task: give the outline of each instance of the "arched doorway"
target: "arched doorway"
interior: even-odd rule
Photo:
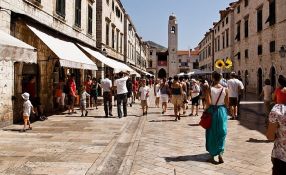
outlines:
[[[165,69],[161,68],[158,73],[158,78],[166,78],[166,73]]]
[[[274,89],[276,86],[276,71],[273,65],[270,69],[270,73],[269,77],[270,79],[271,85]]]
[[[257,72],[257,85],[258,93],[261,94],[263,86],[263,76],[262,78],[263,74],[262,76],[262,70],[260,67]]]

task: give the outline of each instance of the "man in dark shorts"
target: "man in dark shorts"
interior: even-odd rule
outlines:
[[[192,86],[191,87],[191,92],[190,90],[192,101],[192,113],[188,116],[193,116],[194,114],[193,115],[194,111],[195,106],[196,108],[196,114],[194,115],[198,116],[198,108],[200,96],[199,97],[200,92],[200,88],[195,79],[191,79]]]
[[[238,98],[240,90],[244,88],[241,82],[237,79],[236,80],[236,76],[235,72],[231,72],[230,77],[231,78],[227,81],[229,100],[230,112],[232,117],[230,118],[233,119],[237,119],[237,114]]]

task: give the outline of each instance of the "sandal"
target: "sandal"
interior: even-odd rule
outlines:
[[[221,155],[218,156],[219,162],[220,163],[224,163],[224,161]]]

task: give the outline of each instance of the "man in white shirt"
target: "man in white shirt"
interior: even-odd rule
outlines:
[[[117,89],[117,107],[118,117],[120,118],[122,117],[122,113],[121,106],[123,102],[123,109],[124,117],[128,116],[127,115],[127,93],[128,91],[126,86],[126,82],[128,79],[128,75],[124,76],[124,74],[125,73],[121,72],[117,75],[119,75],[119,79],[115,80],[114,85]]]
[[[104,105],[105,117],[112,116],[113,116],[112,113],[112,91],[111,93],[112,82],[109,78],[109,76],[107,73],[105,76],[105,79],[102,80],[101,85],[103,89],[103,99]]]
[[[230,77],[230,78],[227,82],[228,92],[229,98],[229,102],[230,110],[232,118],[230,119],[237,119],[237,110],[239,94],[244,87],[242,83],[242,82],[237,79],[236,78],[235,72],[231,72]]]

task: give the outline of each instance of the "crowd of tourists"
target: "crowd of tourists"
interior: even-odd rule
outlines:
[[[205,79],[201,77],[193,78],[182,76],[175,76],[167,80],[166,78],[156,79],[143,77],[143,78],[134,77],[125,72],[119,72],[112,81],[107,73],[102,81],[98,81],[89,75],[78,93],[76,88],[75,77],[72,73],[66,82],[61,79],[58,88],[62,90],[62,94],[56,91],[57,95],[56,100],[60,107],[68,106],[68,114],[75,112],[74,108],[75,100],[79,94],[79,101],[81,112],[81,116],[88,116],[87,106],[97,108],[97,100],[102,92],[105,117],[113,116],[112,107],[113,102],[117,107],[117,118],[127,117],[128,113],[127,105],[132,107],[136,100],[139,100],[142,108],[142,115],[147,115],[150,102],[150,98],[151,91],[154,91],[155,107],[160,108],[161,105],[163,116],[167,111],[168,104],[172,102],[174,113],[175,121],[181,120],[181,115],[195,116],[199,116],[199,106],[211,115],[211,121],[210,125],[206,130],[206,149],[211,156],[209,161],[213,163],[224,163],[222,155],[224,151],[225,141],[227,133],[227,124],[228,119],[235,120],[239,118],[239,106],[242,95],[244,91],[244,86],[240,78],[233,72],[231,72],[229,78],[225,79],[219,72],[213,72],[210,79]],[[279,85],[276,89],[270,86],[270,80],[266,79],[262,92],[260,95],[264,100],[267,131],[267,138],[270,140],[275,140],[275,144],[272,155],[273,169],[273,173],[286,172],[286,145],[286,78],[280,74],[278,81]],[[29,124],[29,129],[33,129],[30,125],[29,118],[30,114],[34,111],[33,105],[29,100],[30,93],[25,93],[21,95],[25,101],[23,107],[24,131]],[[186,114],[189,104],[191,104],[191,112]],[[218,162],[213,158],[218,155]]]

